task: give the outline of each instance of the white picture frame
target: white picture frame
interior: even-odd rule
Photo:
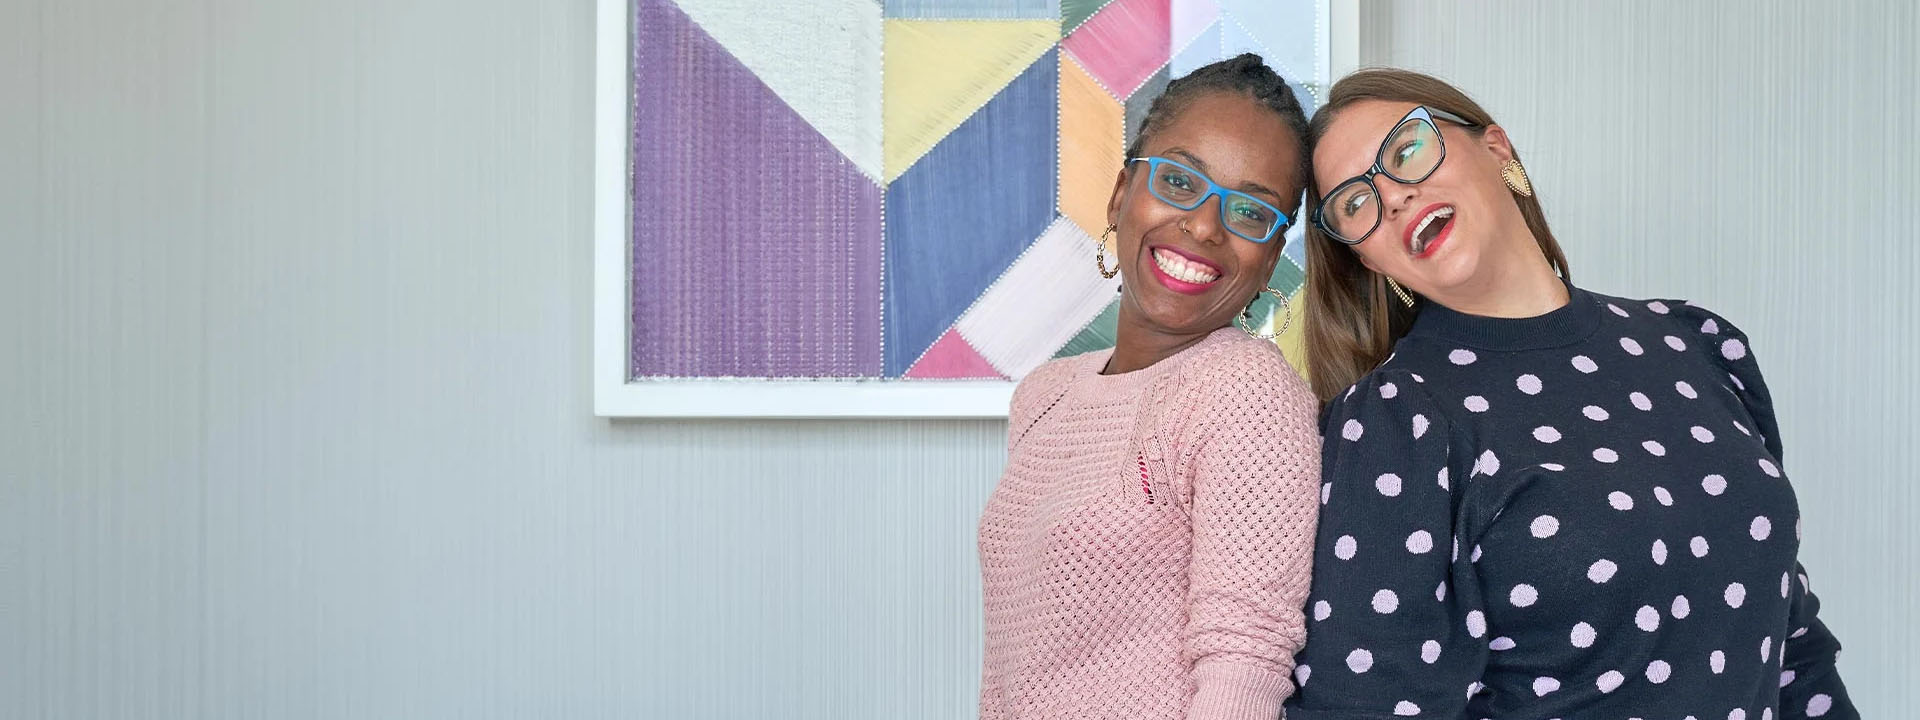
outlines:
[[[991,419],[1005,418],[1015,385],[1012,381],[908,381],[888,380],[630,379],[629,302],[630,197],[628,182],[631,81],[631,6],[629,0],[597,0],[594,90],[593,330],[592,363],[593,406],[596,416],[646,418],[806,418]],[[1358,0],[1319,0],[1329,21],[1327,49],[1330,77],[1339,77],[1357,65]]]

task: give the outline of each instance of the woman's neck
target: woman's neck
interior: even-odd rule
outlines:
[[[1123,316],[1117,328],[1115,348],[1101,374],[1114,375],[1145,369],[1196,345],[1211,335],[1213,331],[1190,334],[1171,334],[1141,327],[1137,324],[1127,322]]]
[[[1528,318],[1543,315],[1566,305],[1570,298],[1567,287],[1529,236],[1524,248],[1494,263],[1483,272],[1453,292],[1429,298],[1461,313],[1494,318]]]

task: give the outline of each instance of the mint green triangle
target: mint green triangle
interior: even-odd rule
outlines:
[[[1302,285],[1304,280],[1304,272],[1290,261],[1283,258],[1277,264],[1269,284],[1272,289],[1281,291],[1291,298]],[[1301,308],[1295,307],[1283,311],[1277,298],[1263,289],[1248,309],[1252,321],[1256,324],[1264,324],[1268,318],[1278,312],[1292,312],[1294,322],[1300,322]]]
[[[1060,0],[1062,37],[1064,37],[1083,23],[1105,5],[1110,0]]]
[[[1305,277],[1304,271],[1289,259],[1283,256],[1277,264],[1274,271],[1270,278],[1269,287],[1291,295],[1303,284]]]
[[[1071,356],[1113,347],[1116,339],[1119,301],[1117,299],[1111,303],[1079,333],[1055,354],[1056,358]]]

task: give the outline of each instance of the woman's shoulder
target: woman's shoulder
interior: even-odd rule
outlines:
[[[1254,365],[1264,368],[1285,365],[1286,361],[1277,344],[1270,340],[1256,338],[1233,327],[1217,331],[1207,337],[1184,362],[1188,368],[1230,368]]]
[[[1732,327],[1731,323],[1722,315],[1692,300],[1669,297],[1643,298],[1630,298],[1587,291],[1594,301],[1602,305],[1614,317],[1623,321],[1656,324],[1675,324],[1692,328],[1697,331],[1712,334],[1721,334],[1723,330]]]
[[[1375,404],[1406,406],[1419,403],[1410,402],[1426,397],[1427,378],[1423,368],[1408,360],[1407,354],[1397,353],[1328,401],[1327,415],[1331,416],[1351,413],[1357,408]]]
[[[1179,368],[1178,376],[1185,384],[1201,388],[1203,395],[1218,395],[1221,388],[1233,388],[1270,396],[1280,401],[1316,404],[1310,389],[1276,343],[1271,340],[1252,337],[1236,329],[1216,333]]]
[[[1068,383],[1074,376],[1090,372],[1089,366],[1102,362],[1111,351],[1105,350],[1049,360],[1028,373],[1017,382],[1014,396],[1017,404],[1022,397],[1046,393]]]
[[[1690,300],[1671,298],[1633,299],[1596,294],[1595,295],[1621,323],[1646,327],[1668,334],[1669,342],[1677,341],[1684,346],[1696,342],[1728,360],[1736,360],[1745,356],[1748,350],[1746,334],[1739,326],[1720,313]]]

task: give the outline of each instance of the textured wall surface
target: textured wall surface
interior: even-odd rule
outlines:
[[[609,422],[592,418],[589,385],[592,4],[512,1],[15,0],[0,11],[0,244],[0,675],[0,718],[619,717],[970,718],[980,634],[972,526],[1003,460],[1000,422]],[[1916,331],[1916,253],[1898,231],[1917,189],[1913,110],[1916,11],[1901,2],[1822,12],[1795,4],[1596,4],[1368,3],[1366,59],[1426,66],[1463,82],[1510,124],[1585,284],[1614,293],[1694,297],[1743,323],[1773,381],[1807,518],[1807,555],[1862,706],[1884,717],[1915,705],[1916,493],[1903,454],[1915,433],[1913,384],[1895,375]]]
[[[0,582],[0,718],[963,717],[972,715],[980,639],[972,526],[1003,460],[1003,423],[607,423],[589,405],[592,3],[31,0],[0,5],[0,280]]]

